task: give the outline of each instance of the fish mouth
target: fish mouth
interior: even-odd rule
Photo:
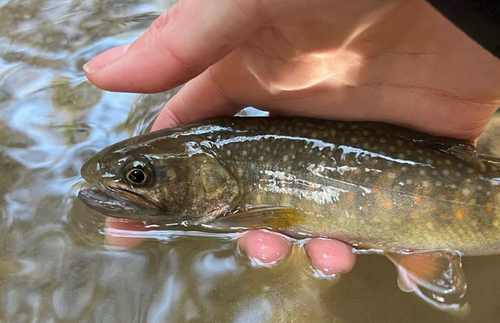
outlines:
[[[112,191],[105,190],[95,187],[80,190],[78,194],[79,199],[85,204],[92,209],[109,216],[139,220],[143,220],[150,216],[159,215],[164,212],[162,209],[152,202],[137,194],[120,188],[116,188]]]

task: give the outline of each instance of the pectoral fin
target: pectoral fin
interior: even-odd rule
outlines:
[[[218,219],[213,223],[217,226],[221,226],[227,228],[251,229],[262,228],[267,228],[275,230],[282,230],[299,225],[304,221],[305,215],[292,208],[282,207],[271,207],[267,208],[255,208],[234,213]]]
[[[395,252],[386,252],[386,256],[395,264],[400,272],[399,284],[402,291],[413,291],[421,298],[432,305],[440,309],[462,314],[467,307],[464,298],[466,290],[466,284],[461,262],[461,257],[457,252],[449,250],[429,250],[431,251]]]

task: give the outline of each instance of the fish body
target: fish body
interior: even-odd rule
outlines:
[[[294,237],[320,236],[339,239],[355,246],[388,250],[412,250],[453,249],[464,255],[500,254],[500,217],[498,209],[500,174],[497,163],[477,160],[474,149],[467,142],[429,136],[387,124],[344,122],[299,118],[221,118],[207,122],[163,130],[129,139],[107,148],[88,161],[83,168],[83,175],[90,183],[99,185],[107,194],[99,198],[96,191],[80,195],[88,205],[105,213],[138,220],[171,222],[187,224],[207,223],[236,212],[277,207],[294,209],[304,216],[299,220],[279,229]],[[137,185],[124,179],[127,165],[137,160],[148,165],[151,179],[146,185]]]
[[[461,256],[500,254],[500,180],[499,161],[492,158],[478,158],[473,145],[465,141],[430,136],[387,124],[343,122],[301,118],[219,118],[211,121],[162,130],[132,138],[106,148],[87,161],[82,170],[83,177],[96,187],[80,191],[79,198],[90,207],[111,216],[143,221],[190,225],[208,224],[217,228],[270,228],[295,237],[325,237],[339,239],[357,248],[376,249],[386,255],[398,268],[410,285],[401,284],[403,290],[410,289],[434,307],[461,315],[467,307],[464,299],[466,285],[461,263]]]

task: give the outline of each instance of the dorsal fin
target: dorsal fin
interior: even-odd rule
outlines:
[[[478,157],[475,144],[471,141],[453,138],[434,136],[422,133],[410,131],[404,131],[398,134],[398,136],[408,141],[410,141],[420,146],[439,151],[464,161],[471,164],[476,165],[482,169],[484,169],[484,165]]]

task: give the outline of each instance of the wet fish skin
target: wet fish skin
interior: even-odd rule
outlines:
[[[500,254],[500,222],[497,205],[500,173],[496,164],[478,160],[468,142],[428,136],[386,124],[341,122],[300,118],[221,118],[201,123],[164,130],[129,139],[101,151],[83,166],[82,175],[89,183],[100,186],[99,190],[85,191],[80,194],[84,202],[92,208],[111,215],[130,219],[190,224],[208,223],[234,212],[256,208],[281,207],[296,209],[305,216],[300,223],[283,229],[290,235],[298,237],[317,236],[336,238],[356,246],[389,250],[418,250],[451,249],[466,255]],[[137,159],[151,165],[154,179],[148,185],[134,186],[124,180],[123,167]]]

